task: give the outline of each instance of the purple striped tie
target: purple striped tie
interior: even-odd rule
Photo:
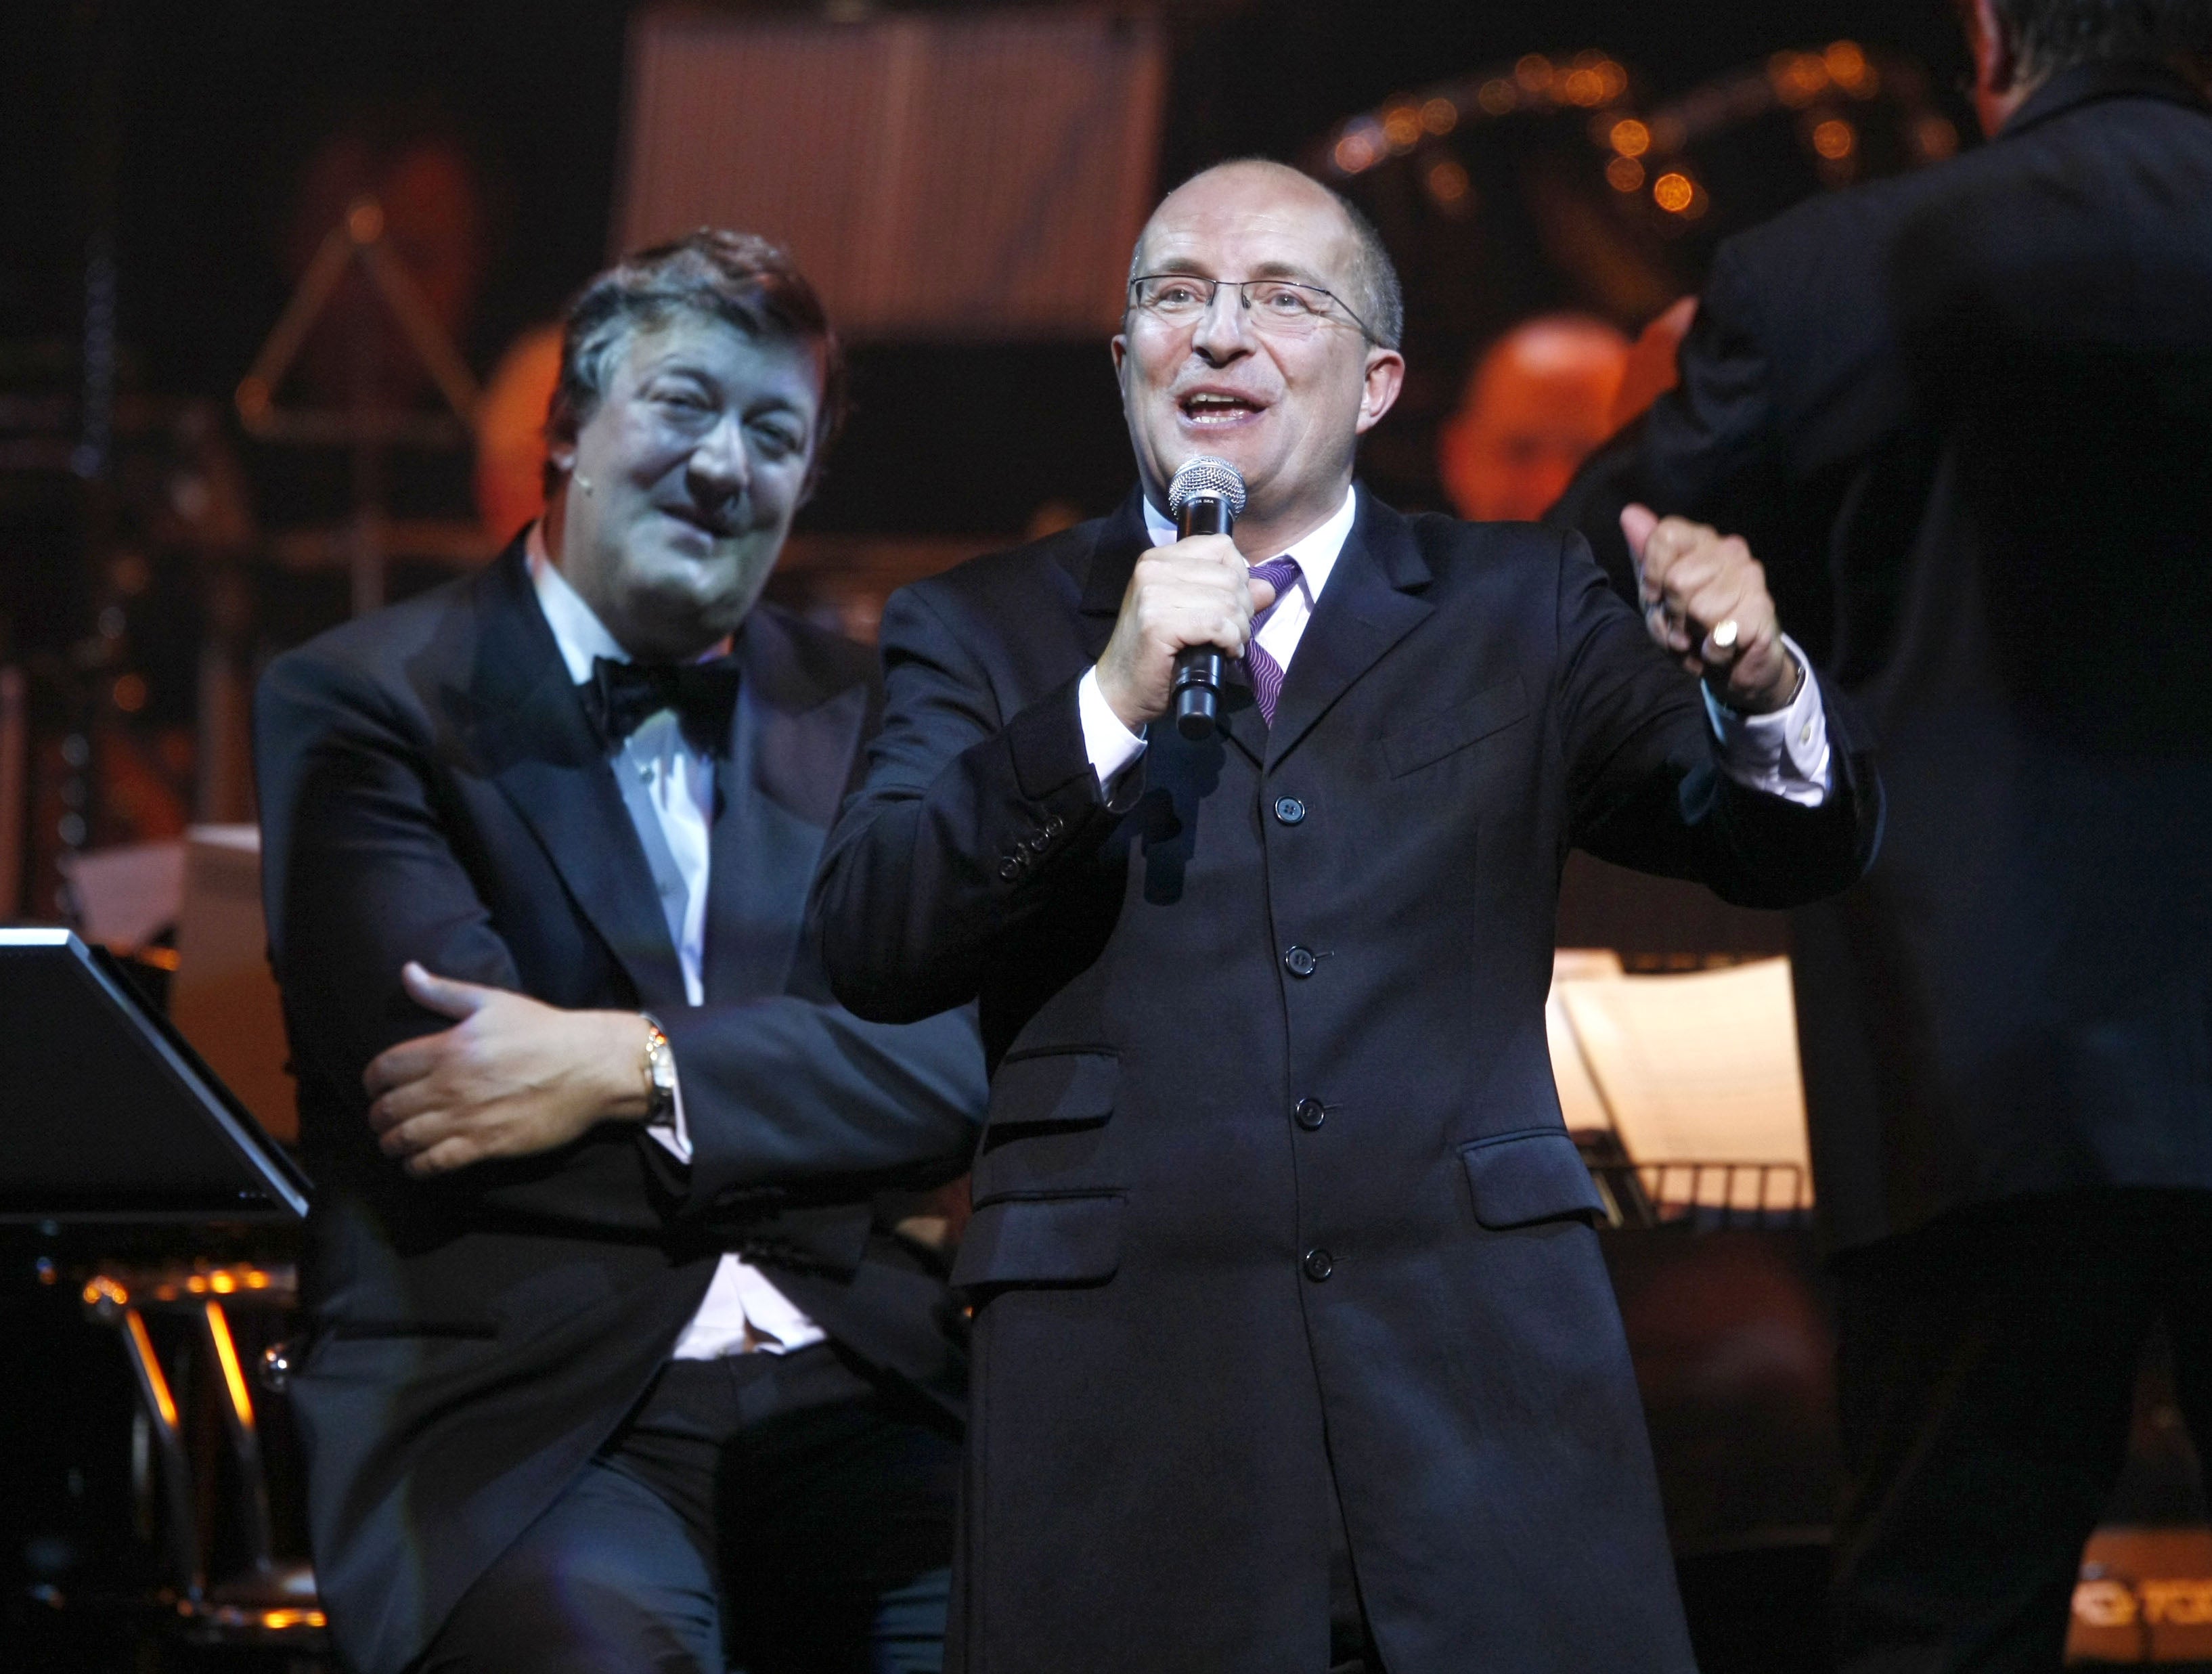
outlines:
[[[1255,700],[1264,720],[1271,729],[1286,671],[1257,641],[1258,628],[1273,614],[1273,605],[1254,618],[1254,636],[1248,643],[1244,659]],[[1249,574],[1252,580],[1267,581],[1274,588],[1279,604],[1300,574],[1297,560],[1285,555],[1251,567]]]

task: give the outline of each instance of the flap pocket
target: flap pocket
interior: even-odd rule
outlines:
[[[1118,1193],[1073,1196],[1003,1199],[977,1205],[966,1229],[952,1277],[955,1286],[976,1287],[1012,1284],[1079,1284],[1103,1282],[1117,1271],[1121,1251],[1125,1198]]]
[[[1382,752],[1391,776],[1403,776],[1522,718],[1528,712],[1525,688],[1516,674],[1482,690],[1463,702],[1387,737],[1382,742]]]
[[[1547,1128],[1496,1136],[1462,1147],[1462,1155],[1469,1179],[1477,1220],[1487,1229],[1505,1229],[1568,1216],[1584,1216],[1601,1221],[1606,1208],[1574,1143],[1564,1130]]]
[[[991,1129],[1075,1126],[1104,1122],[1112,1113],[1119,1072],[1118,1056],[1107,1049],[1060,1049],[1010,1057],[1001,1062],[991,1088],[988,1123]]]

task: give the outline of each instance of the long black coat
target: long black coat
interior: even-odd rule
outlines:
[[[1814,201],[1723,246],[1680,362],[1682,381],[1636,432],[1591,465],[1556,515],[1617,546],[1611,508],[1629,494],[1747,533],[1795,630],[1859,702],[1880,741],[1890,812],[1880,861],[1863,886],[1795,916],[1794,969],[1817,1184],[1828,1234],[1841,1247],[1905,1231],[1958,1204],[2101,1185],[2212,1188],[2212,109],[2164,69],[2114,64],[2069,71],[2039,90],[1993,142],[1936,168]]]
[[[1718,776],[1700,696],[1607,588],[1579,540],[1527,527],[1403,518],[1362,494],[1356,524],[1291,664],[1271,733],[1240,688],[1225,695],[1227,737],[1194,746],[1160,724],[1127,793],[1108,807],[1084,755],[1075,686],[1103,646],[1146,535],[1134,496],[1119,514],[905,589],[884,616],[888,707],[864,788],[839,819],[816,888],[835,989],[861,1015],[908,1017],[980,995],[994,1092],[974,1178],[975,1211],[955,1275],[976,1299],[975,1379],[956,1603],[956,1664],[981,1674],[1319,1670],[1327,1656],[1332,1472],[1367,1610],[1391,1674],[1691,1668],[1632,1372],[1590,1219],[1599,1202],[1560,1119],[1543,1025],[1557,880],[1569,844],[1706,880],[1739,901],[1778,905],[1847,886],[1866,861],[1877,819],[1875,784],[1837,715],[1837,795],[1818,813],[1747,793]]]
[[[703,1007],[690,1008],[642,847],[535,598],[519,543],[486,572],[322,636],[272,665],[256,702],[268,917],[299,1086],[303,1154],[317,1187],[306,1280],[316,1336],[291,1393],[306,1441],[313,1553],[339,1650],[361,1674],[393,1674],[420,1651],[462,1593],[610,1435],[668,1356],[726,1249],[741,1249],[848,1349],[959,1411],[964,1367],[942,1282],[872,1228],[871,1188],[908,1165],[965,1155],[983,1099],[982,1060],[967,1014],[899,1029],[860,1022],[834,1003],[800,926],[806,881],[878,706],[868,654],[765,606],[739,632],[742,683],[713,829]],[[672,1039],[696,1154],[685,1171],[636,1123],[605,1123],[561,1151],[417,1182],[378,1151],[367,1123],[362,1068],[384,1046],[447,1026],[404,998],[398,971],[411,958],[441,974],[520,990],[562,1007],[651,1008]]]

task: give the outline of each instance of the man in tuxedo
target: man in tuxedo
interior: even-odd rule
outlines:
[[[958,1172],[981,1107],[984,1076],[972,1018],[960,1013],[896,1028],[861,1022],[836,1005],[800,925],[807,879],[879,706],[868,654],[757,601],[836,417],[842,378],[836,341],[803,276],[763,240],[707,231],[628,259],[592,282],[570,307],[551,417],[547,513],[484,572],[321,636],[270,667],[256,711],[268,915],[299,1086],[304,1156],[317,1184],[306,1278],[314,1335],[292,1396],[307,1446],[313,1552],[337,1647],[356,1671],[916,1670],[939,1666],[964,1360],[937,1253],[899,1235],[900,1196]]]
[[[2212,13],[2198,0],[1972,0],[1964,6],[1986,146],[1921,173],[1817,199],[1723,247],[1680,358],[1680,381],[1571,490],[1566,512],[1595,538],[1610,535],[1610,505],[1634,498],[1747,531],[1787,612],[1877,730],[1891,804],[1881,859],[1861,887],[1794,918],[1795,973],[1816,1184],[1838,1286],[1838,1399],[1848,1481],[1834,1553],[1839,1663],[1850,1671],[2045,1669],[2060,1662],[2080,1557],[2124,1462],[2142,1348],[2161,1318],[2198,1446],[2212,1445],[2212,119],[2185,55],[2212,53]]]
[[[1610,594],[1581,541],[1528,527],[1399,516],[1353,483],[1356,441],[1390,408],[1403,374],[1397,283],[1375,234],[1339,197],[1281,165],[1247,161],[1207,170],[1164,199],[1140,238],[1115,356],[1140,482],[1118,513],[905,589],[885,612],[886,723],[827,849],[815,899],[832,985],[860,1015],[903,1019],[978,997],[994,1087],[957,1278],[975,1308],[976,1383],[949,1654],[969,1671],[1376,1671],[1690,1669],[1633,1379],[1591,1223],[1601,1203],[1560,1119],[1542,1023],[1559,867],[1571,843],[1771,905],[1844,887],[1873,845],[1877,792],[1813,675],[1784,642],[1749,553],[1706,529],[1640,519],[1651,631]],[[1233,535],[1177,539],[1164,500],[1176,468],[1201,454],[1234,464],[1250,496]],[[1214,736],[1194,741],[1163,720],[1177,654],[1208,644],[1237,659]],[[1711,676],[1712,707],[1678,659]]]

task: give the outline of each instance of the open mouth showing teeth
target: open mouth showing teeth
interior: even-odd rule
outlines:
[[[1231,423],[1260,411],[1255,404],[1235,396],[1216,393],[1200,393],[1187,397],[1181,405],[1184,416],[1193,423],[1202,424]]]

